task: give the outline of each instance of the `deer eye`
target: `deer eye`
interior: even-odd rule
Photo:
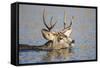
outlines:
[[[64,38],[59,38],[61,40]]]

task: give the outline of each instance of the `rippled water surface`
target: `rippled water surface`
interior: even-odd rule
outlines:
[[[70,61],[74,60],[72,61],[79,60],[92,60],[96,58],[95,55],[94,47],[92,46],[88,46],[90,45],[86,46],[85,45],[83,46],[79,46],[67,49],[52,50],[50,51],[40,51],[28,50],[24,51],[26,50],[22,51],[20,51],[19,54],[19,62],[20,64],[31,63],[36,63],[51,62],[55,62],[66,61]]]

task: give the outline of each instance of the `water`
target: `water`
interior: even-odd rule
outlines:
[[[38,51],[32,50],[20,51],[19,54],[19,62],[20,64],[24,64],[27,63],[25,64],[30,63],[36,63],[51,62],[55,62],[68,61],[83,60],[92,60],[96,58],[94,48],[94,46],[86,45],[87,46],[83,45],[85,46],[77,46],[72,48],[66,49],[53,50],[49,51]]]

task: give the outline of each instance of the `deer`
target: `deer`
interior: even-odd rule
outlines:
[[[42,60],[45,60],[46,62],[50,62],[54,61],[54,59],[61,61],[62,59],[62,61],[67,59],[71,56],[73,56],[71,55],[75,53],[73,51],[70,47],[69,49],[56,49],[48,51],[47,50],[47,54],[43,56]]]
[[[74,42],[74,39],[73,41],[71,37],[72,29],[72,22],[73,16],[72,18],[69,26],[65,25],[67,24],[66,17],[67,19],[66,14],[64,10],[64,19],[63,24],[64,26],[62,30],[57,32],[56,31],[52,31],[52,30],[55,26],[57,23],[57,21],[53,24],[52,25],[53,15],[50,20],[50,24],[48,25],[47,26],[46,22],[45,18],[46,20],[45,12],[45,8],[43,11],[43,24],[44,24],[46,28],[42,28],[41,31],[43,38],[47,40],[47,42],[42,45],[35,46],[33,45],[34,46],[29,46],[25,45],[23,48],[23,46],[19,48],[22,49],[26,49],[24,48],[28,49],[43,50],[47,50],[60,49],[69,48],[73,46]]]
[[[71,28],[72,24],[72,19],[69,26],[66,26],[67,22],[66,21],[66,14],[64,10],[64,23],[63,21],[64,25],[64,28],[60,31],[59,32],[51,31],[55,26],[57,22],[57,20],[53,25],[52,23],[53,15],[50,20],[50,25],[47,25],[46,23],[45,16],[46,18],[45,14],[45,10],[44,8],[43,15],[43,22],[46,28],[44,28],[41,30],[42,34],[42,35],[44,38],[45,39],[49,41],[52,41],[52,45],[54,49],[58,48],[59,50],[59,48],[63,48],[68,47],[72,45],[73,42],[74,44],[74,40],[72,40],[70,36],[71,36],[72,30],[72,26]],[[72,18],[73,20],[73,17]],[[61,47],[59,47],[59,46],[60,46]]]

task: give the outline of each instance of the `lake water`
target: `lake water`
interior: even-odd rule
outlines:
[[[26,50],[22,51],[20,51],[19,54],[19,62],[20,64],[35,63],[51,62],[55,62],[68,61],[83,60],[92,60],[96,58],[95,54],[96,54],[94,50],[95,50],[95,47],[91,45],[78,46],[76,45],[75,47],[67,49],[52,50],[50,51],[42,51],[28,50],[24,51]]]

